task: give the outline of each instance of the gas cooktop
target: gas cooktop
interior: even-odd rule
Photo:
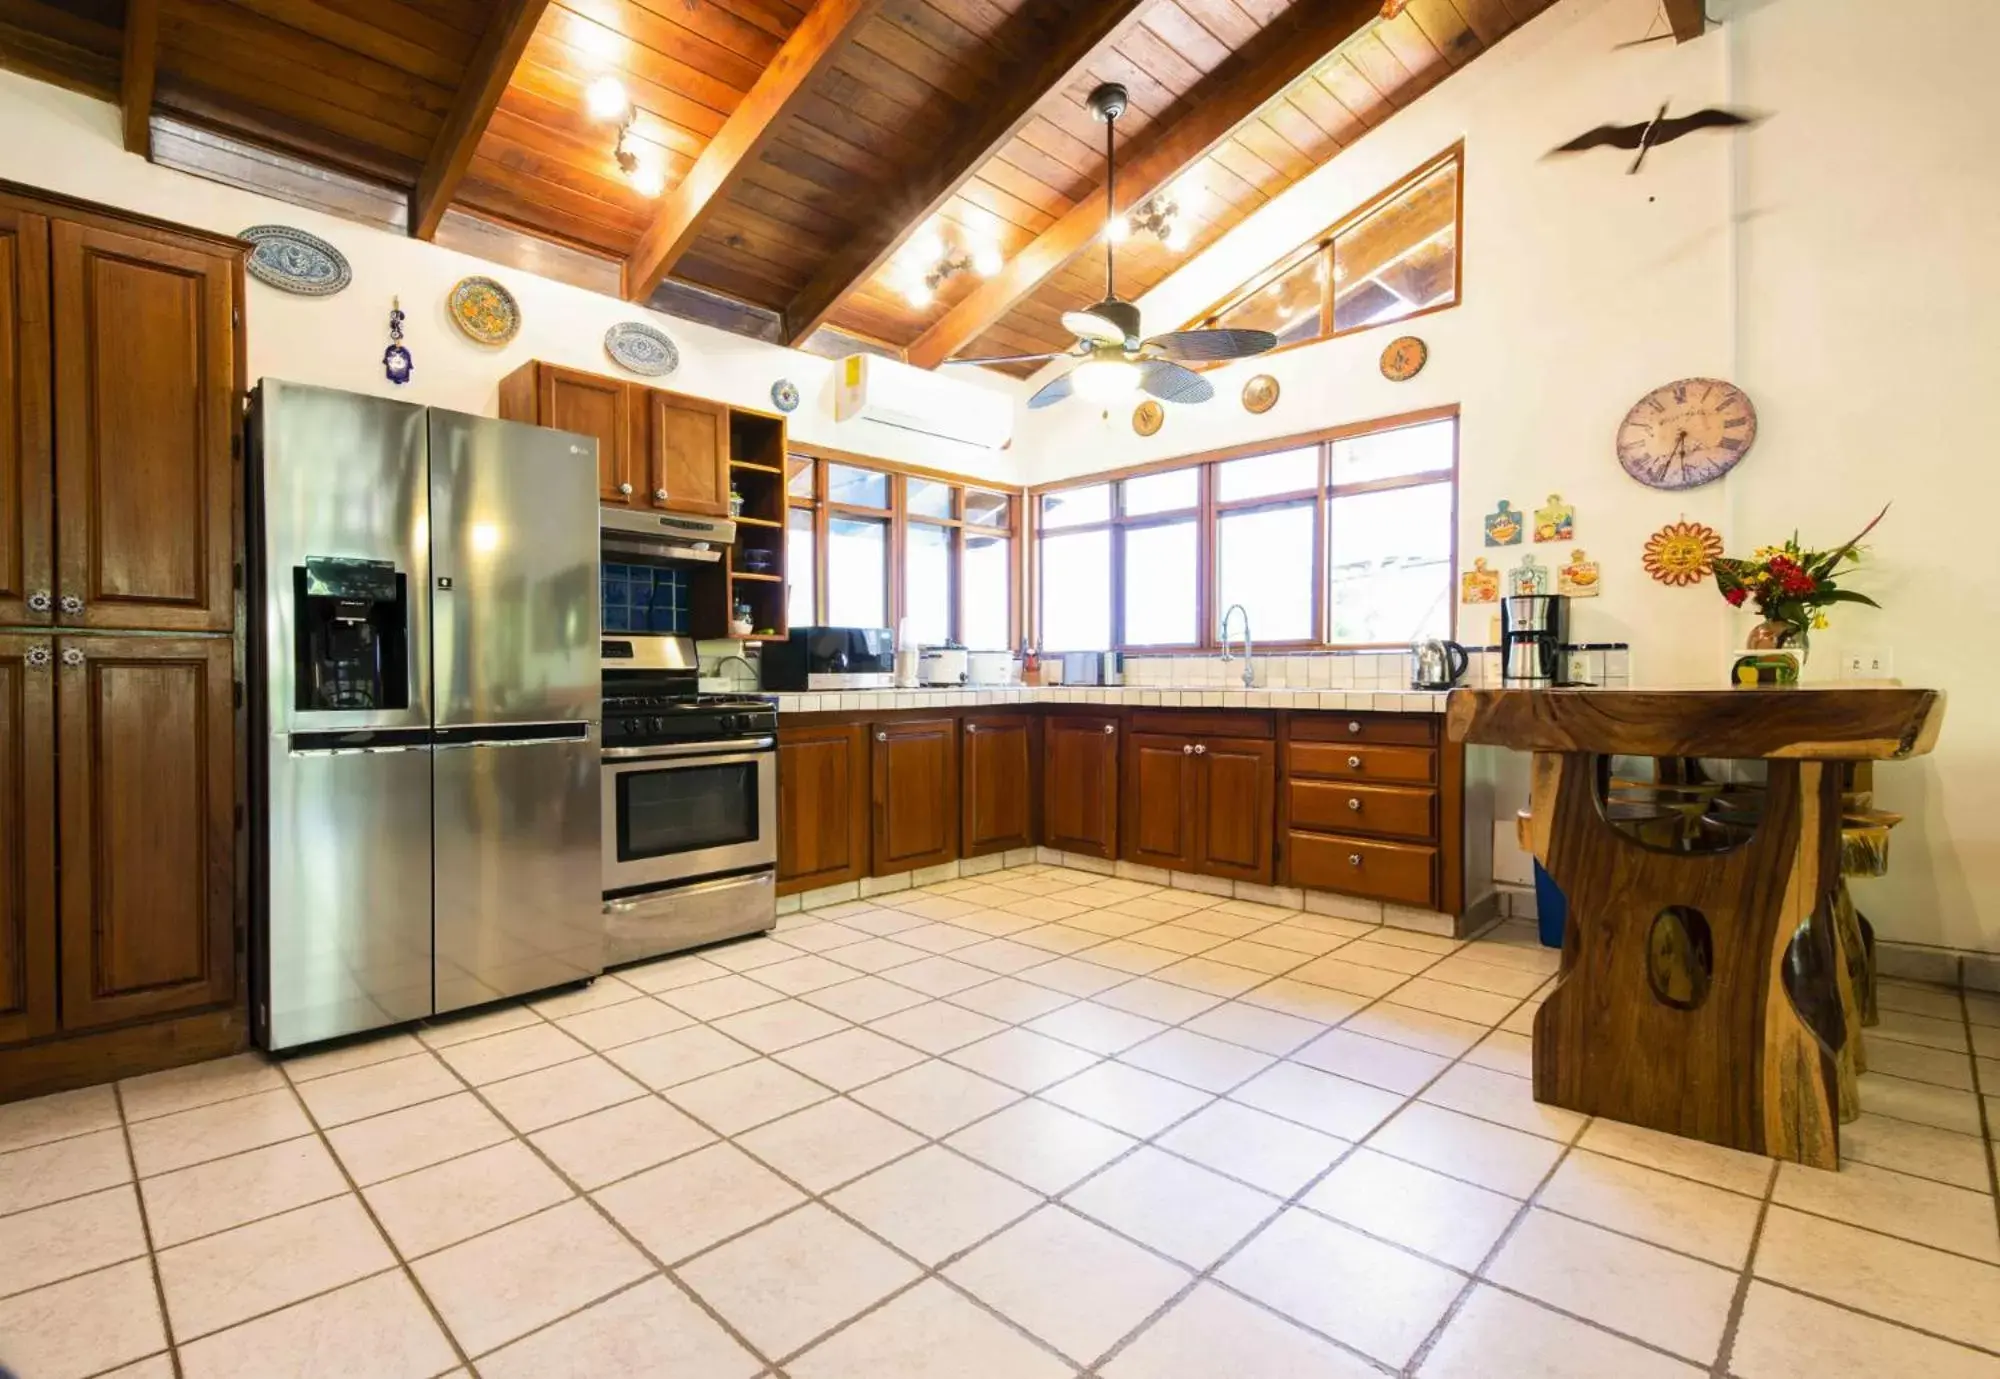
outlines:
[[[698,695],[654,691],[635,693],[607,693],[603,700],[603,745],[608,750],[667,745],[767,738],[776,733],[776,711],[769,700],[747,695]]]

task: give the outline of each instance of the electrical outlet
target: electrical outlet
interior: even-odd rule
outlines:
[[[1595,681],[1590,653],[1586,651],[1570,651],[1565,653],[1565,666],[1564,679],[1571,684],[1589,684]]]
[[[1892,652],[1884,648],[1864,648],[1853,648],[1844,654],[1842,662],[1843,678],[1854,680],[1886,680],[1894,677]]]

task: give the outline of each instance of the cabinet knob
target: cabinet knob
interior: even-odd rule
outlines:
[[[45,645],[36,644],[28,647],[24,655],[24,660],[27,667],[35,669],[47,668],[51,661],[51,654],[49,648]]]
[[[1347,803],[1349,810],[1353,812],[1360,812],[1362,808],[1362,801],[1358,798],[1354,797],[1350,797]]]
[[[629,482],[621,482],[618,487],[618,490],[621,495],[629,496],[633,491],[633,485]]]
[[[1117,727],[1113,724],[1106,724],[1103,728],[1104,735],[1111,735],[1115,733]]]
[[[886,742],[888,739],[888,735],[885,731],[881,731],[876,734],[876,740],[879,742]]]
[[[26,606],[31,611],[39,613],[48,612],[53,606],[53,598],[48,590],[38,590],[29,594],[26,600]]]
[[[1362,759],[1357,755],[1350,755],[1347,761],[1347,766],[1351,769],[1360,769],[1362,765]]]
[[[80,596],[72,595],[63,595],[58,603],[62,612],[74,614],[82,612],[84,608],[84,601]]]
[[[1196,744],[1193,750],[1196,755],[1205,755],[1206,749],[1205,744]]]
[[[1357,853],[1351,853],[1348,859],[1350,866],[1357,868],[1361,866],[1363,860],[1361,855]]]
[[[668,496],[667,491],[663,488],[656,488],[653,493],[653,497],[656,502],[664,503]]]
[[[1350,720],[1346,727],[1350,734],[1359,734],[1362,726],[1358,720]]]
[[[1183,755],[1192,755],[1194,751],[1194,747],[1190,744],[1184,744],[1183,749]]]
[[[77,667],[83,665],[86,659],[85,654],[79,649],[74,647],[64,648],[61,654],[62,664],[68,667]]]
[[[965,730],[968,735],[976,734],[979,730],[977,724],[967,724]]]

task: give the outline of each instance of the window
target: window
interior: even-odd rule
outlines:
[[[1459,232],[1463,153],[1455,147],[1244,284],[1214,309],[1188,325],[1271,330],[1282,347],[1377,326],[1457,304],[1459,292]]]
[[[1305,646],[1403,642],[1451,632],[1457,425],[1455,408],[1346,429],[1256,455],[1184,462],[1174,468],[1037,495],[1043,520],[1038,539],[1041,643],[1048,651],[1217,647],[1224,610],[1242,604],[1259,645]]]
[[[1015,607],[1017,498],[1011,494],[869,464],[794,454],[786,528],[788,615],[791,626],[829,625],[895,628],[908,617],[913,637],[924,645],[954,640],[979,650],[1007,650],[1017,641]]]

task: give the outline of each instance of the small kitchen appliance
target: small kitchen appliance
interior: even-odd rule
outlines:
[[[776,692],[810,692],[893,688],[895,677],[895,637],[888,628],[793,627],[784,640],[764,643],[759,656],[761,689]]]
[[[968,679],[968,652],[956,644],[947,644],[923,647],[920,655],[919,680],[924,686],[961,688]]]
[[[1512,687],[1553,687],[1562,683],[1563,652],[1569,640],[1568,597],[1561,595],[1509,596],[1501,600],[1502,648],[1502,684]]]
[[[1412,689],[1438,691],[1451,689],[1469,666],[1469,656],[1464,647],[1454,641],[1439,639],[1427,639],[1415,643],[1411,649],[1413,671]]]
[[[1002,686],[1017,683],[1016,660],[1011,652],[973,651],[967,654],[967,684],[977,686]]]

